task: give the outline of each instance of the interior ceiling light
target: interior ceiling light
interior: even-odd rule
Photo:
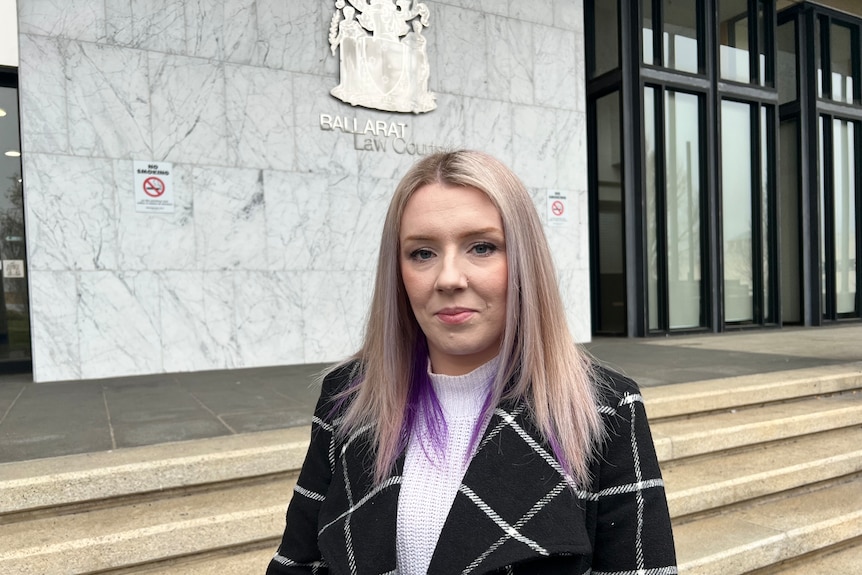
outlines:
[[[12,150],[8,150],[10,151],[5,152],[5,155],[9,157],[20,157],[21,153],[18,151]]]
[[[7,115],[6,111],[4,109],[0,108],[0,117],[3,117]]]

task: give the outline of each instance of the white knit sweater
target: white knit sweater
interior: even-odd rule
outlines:
[[[497,372],[498,359],[496,358],[469,373],[461,376],[430,374],[433,387],[443,410],[448,430],[443,458],[435,452],[431,443],[422,417],[417,418],[417,428],[411,437],[407,447],[397,512],[397,566],[399,575],[425,575],[442,529],[472,454],[467,452],[472,434],[489,389],[489,383]],[[424,438],[425,450],[420,443]]]

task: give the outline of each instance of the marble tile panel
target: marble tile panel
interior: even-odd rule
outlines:
[[[577,63],[582,46],[576,45],[577,37],[574,32],[538,25],[534,27],[535,37],[534,43],[535,55],[535,104],[558,108],[573,109],[580,100],[577,96],[585,77],[578,75]]]
[[[584,15],[583,0],[559,0],[554,2],[554,21],[556,26],[569,30],[572,30],[581,35],[584,33]]]
[[[172,54],[186,54],[186,30],[184,0],[130,0],[129,5],[131,13],[131,28],[132,32],[130,46],[144,50]]]
[[[105,3],[88,0],[18,0],[18,33],[69,38],[93,42],[105,40]]]
[[[269,265],[271,269],[304,270],[365,270],[374,269],[382,224],[389,201],[397,182],[393,180],[333,176],[323,177],[314,175],[279,172],[266,172],[265,179]]]
[[[531,0],[527,2],[523,0],[509,0],[509,16],[512,18],[547,25],[553,25],[556,12],[555,5],[563,3],[561,0]]]
[[[431,12],[431,17],[433,18],[437,9],[437,5],[446,5],[488,13],[508,16],[510,9],[508,0],[440,0],[433,2],[425,2],[428,6]]]
[[[296,167],[298,171],[322,174],[358,174],[358,156],[353,135],[335,130],[326,131],[321,129],[320,115],[326,114],[332,117],[365,118],[366,110],[341,103],[330,95],[330,90],[337,85],[337,78],[305,75],[295,75],[293,83],[294,118],[295,133]]]
[[[253,272],[238,273],[235,277],[236,299],[236,337],[240,355],[246,368],[273,365],[285,365],[305,363],[303,335],[303,322],[302,303],[304,287],[298,274],[289,272]]]
[[[439,82],[433,82],[441,91],[453,94],[478,97],[489,97],[498,95],[490,86],[490,61],[489,48],[493,47],[488,42],[486,20],[492,17],[483,13],[440,4],[436,21],[437,30],[434,45],[429,47],[429,61],[435,64],[431,71],[431,76],[439,75]]]
[[[265,203],[262,178],[263,174],[261,170],[229,168],[196,168],[192,170],[194,214],[197,261],[201,269],[208,270],[239,269],[250,270],[266,269],[266,226]]]
[[[81,375],[77,307],[78,303],[77,280],[75,272],[38,271],[31,268],[29,272],[29,294],[31,321],[31,340],[33,364],[33,380],[38,382],[79,379]]]
[[[308,73],[320,73],[324,60],[331,57],[327,36],[330,20],[335,11],[334,4],[330,8],[328,3],[306,0],[286,2],[282,0],[257,0],[257,13],[258,37],[252,60],[253,64],[277,69]]]
[[[105,159],[69,157],[30,153],[23,156],[25,188],[25,207],[27,214],[27,239],[30,270],[82,270],[115,269],[117,260],[117,234],[115,192],[112,161]]]
[[[533,45],[534,25],[524,21],[496,16],[488,16],[486,20],[487,29],[486,33],[488,56],[488,81],[486,97],[492,97],[515,103],[530,104],[534,101],[535,52]],[[464,74],[470,73],[467,69]]]
[[[227,151],[224,70],[222,65],[207,60],[149,52],[149,71],[151,95],[152,130],[154,159],[195,164],[215,164],[224,165],[228,164]]]
[[[222,57],[227,61],[242,64],[248,64],[252,61],[258,36],[257,0],[211,0],[223,6],[223,52]]]
[[[569,328],[575,340],[582,343],[591,341],[592,331],[590,290],[590,273],[588,269],[569,269],[557,270],[563,302],[567,317]]]
[[[225,50],[225,17],[224,2],[219,0],[192,0],[184,2],[184,17],[186,48],[186,55],[213,60],[224,60]]]
[[[112,46],[72,41],[68,46],[66,66],[69,124],[75,128],[69,134],[71,152],[76,155],[122,158],[150,157],[152,152],[150,127],[149,90],[147,74],[147,54],[141,51]]]
[[[175,163],[172,170],[174,213],[140,213],[136,211],[134,183],[134,166],[132,161],[121,160],[114,163],[118,211],[117,231],[119,268],[125,270],[186,270],[197,269],[195,233],[195,221],[193,215],[193,191],[191,167]]]
[[[513,147],[512,104],[505,102],[475,98],[464,98],[465,147],[481,150],[493,155],[508,166],[512,166],[513,158]]]
[[[292,73],[258,67],[225,65],[228,158],[231,164],[239,166],[284,170],[295,169],[295,149],[293,121]]]
[[[65,52],[67,41],[48,37],[19,34],[19,91],[21,136],[24,155],[34,152],[57,153],[64,153],[69,151],[69,136],[65,74],[64,70]]]
[[[514,106],[513,122],[514,130],[513,150],[514,156],[514,170],[529,187],[546,188],[586,189],[586,133],[584,113],[529,106]]]
[[[164,371],[171,372],[230,369],[242,366],[236,339],[234,307],[236,299],[234,281],[243,281],[242,277],[233,272],[176,271],[159,273],[160,285],[160,328],[163,351]]]
[[[321,271],[303,273],[303,314],[305,353],[305,362],[331,362],[343,359],[356,352],[362,343],[373,286],[374,271]]]
[[[124,46],[134,46],[134,40],[135,36],[133,26],[132,0],[104,0],[106,24],[106,39],[108,43]]]
[[[159,280],[154,272],[106,272],[83,272],[79,274],[79,289],[78,320],[81,355],[81,377],[86,378],[99,378],[162,372],[162,344],[160,336],[159,307]]]

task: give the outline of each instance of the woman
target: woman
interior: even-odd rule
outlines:
[[[457,151],[426,156],[407,173],[395,191],[384,224],[375,286],[364,343],[358,353],[326,374],[313,423],[311,444],[290,504],[283,540],[266,573],[422,573],[676,573],[672,535],[662,481],[638,388],[632,381],[592,364],[575,346],[568,330],[549,251],[535,207],[520,180],[495,159],[475,151]]]

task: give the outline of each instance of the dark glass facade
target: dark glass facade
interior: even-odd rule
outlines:
[[[777,14],[773,0],[619,0],[615,2],[587,0],[587,62],[595,62],[598,53],[616,56],[589,70],[587,86],[590,148],[590,189],[594,333],[632,336],[792,324],[818,325],[824,322],[860,318],[859,270],[855,260],[860,246],[859,121],[861,117],[859,72],[861,20],[804,1]],[[615,158],[613,218],[608,217],[607,154]],[[611,96],[619,106],[605,106]],[[616,34],[597,33],[612,28]],[[613,14],[613,22],[600,21]]]

